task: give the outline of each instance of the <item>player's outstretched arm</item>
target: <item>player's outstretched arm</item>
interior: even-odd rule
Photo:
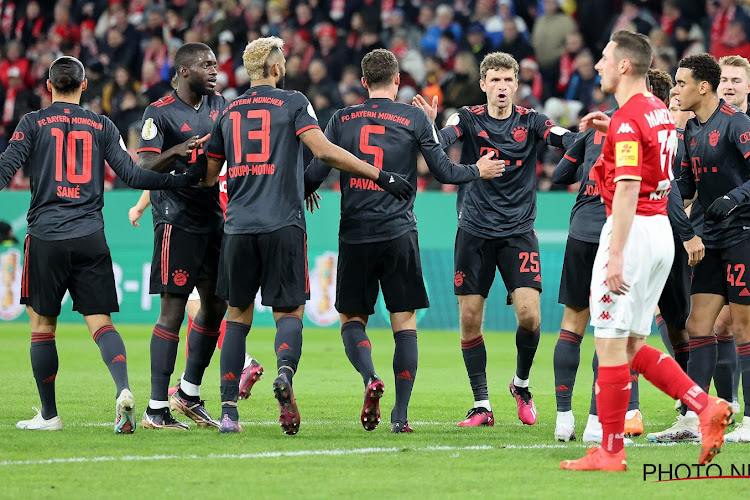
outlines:
[[[31,153],[33,145],[32,140],[31,118],[26,114],[19,123],[10,140],[7,148],[0,156],[0,190],[4,189],[8,185],[15,174],[26,162]]]
[[[139,227],[140,225],[138,221],[142,216],[144,212],[150,205],[150,193],[148,190],[144,190],[139,198],[138,202],[134,206],[129,209],[128,213],[128,217],[131,225],[135,227]]]
[[[552,182],[556,184],[569,185],[574,184],[582,179],[582,171],[583,159],[585,156],[586,136],[589,134],[579,134],[576,140],[566,152],[555,168],[552,175]]]
[[[138,153],[138,165],[144,169],[159,172],[167,172],[171,170],[171,165],[179,158],[186,158],[191,156],[194,150],[209,140],[210,133],[203,137],[197,136],[193,136],[184,142],[174,146],[166,151],[160,153],[156,153],[152,151],[142,151]]]
[[[617,181],[612,204],[612,212],[613,222],[610,242],[606,284],[613,294],[620,295],[628,292],[630,285],[624,280],[624,261],[623,257],[624,249],[636,212],[641,182],[638,180],[622,179]]]
[[[587,114],[579,121],[579,132],[584,132],[590,128],[597,130],[603,133],[607,133],[611,118],[602,111],[596,111]]]
[[[314,128],[303,132],[299,137],[310,149],[315,156],[334,168],[351,173],[358,176],[373,180],[381,188],[399,200],[409,199],[414,193],[414,188],[406,179],[395,173],[380,170],[369,164],[362,161],[352,154],[340,147],[330,142],[319,128]]]
[[[219,178],[221,170],[225,162],[224,158],[218,158],[207,155],[207,170],[206,175],[204,181],[199,185],[209,187],[215,185]]]

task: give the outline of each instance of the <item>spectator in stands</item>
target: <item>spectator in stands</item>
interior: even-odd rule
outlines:
[[[350,58],[349,49],[343,44],[339,44],[337,32],[334,26],[329,23],[324,23],[319,26],[315,33],[318,41],[318,47],[315,57],[324,61],[331,79],[336,82],[340,79],[344,68]]]
[[[292,54],[287,59],[286,66],[285,88],[288,90],[296,90],[305,93],[309,84],[309,79],[306,71],[303,70],[302,65],[302,57],[296,54]]]
[[[15,40],[11,40],[5,45],[4,57],[0,65],[0,82],[6,89],[8,86],[8,72],[12,67],[18,70],[22,82],[23,88],[31,88],[34,83],[31,71],[31,64],[29,60],[23,56],[23,48],[21,42]]]
[[[100,49],[99,61],[104,65],[106,71],[112,75],[116,66],[121,66],[125,67],[130,71],[136,60],[138,47],[130,42],[126,42],[123,33],[116,28],[112,28],[106,35],[106,42]]]
[[[49,30],[48,35],[51,40],[54,36],[59,39],[58,43],[67,40],[77,43],[80,39],[80,30],[78,26],[72,22],[68,5],[64,3],[56,3],[53,11],[54,21]]]
[[[471,106],[483,103],[487,99],[479,85],[479,69],[478,64],[473,54],[466,52],[461,52],[456,56],[454,68],[452,77],[443,85],[444,106],[454,108],[459,108],[463,106]]]
[[[134,80],[126,66],[117,66],[114,71],[114,80],[105,85],[102,92],[102,107],[105,113],[110,116],[117,113],[121,110],[121,104],[126,92],[131,92],[135,95],[140,95],[140,83]]]
[[[534,58],[535,50],[528,41],[523,39],[520,35],[515,21],[511,19],[504,20],[504,36],[502,42],[498,47],[499,51],[510,53],[517,61],[527,58]]]
[[[576,58],[576,69],[571,79],[570,84],[565,95],[565,99],[579,101],[586,109],[593,103],[592,96],[593,90],[599,86],[600,78],[594,67],[594,59],[588,48],[580,52]]]
[[[87,104],[96,99],[101,103],[101,98],[103,91],[105,85],[109,82],[110,78],[105,73],[104,67],[98,60],[86,67],[86,77],[88,82],[86,91],[82,93],[81,98],[82,105]]]
[[[406,23],[405,14],[404,10],[400,8],[394,8],[384,23],[384,28],[381,34],[381,39],[385,46],[391,46],[391,39],[395,33],[400,32],[405,39],[409,48],[414,49],[419,48],[422,35],[421,30],[415,25],[410,23]]]
[[[439,4],[435,11],[435,16],[434,20],[426,30],[422,38],[421,47],[424,54],[429,55],[436,55],[440,37],[445,30],[451,30],[455,40],[460,40],[462,36],[462,29],[459,24],[454,21],[454,12],[453,8],[446,4]]]
[[[536,61],[531,58],[523,58],[519,64],[519,88],[523,86],[527,86],[531,96],[535,99],[538,104],[541,101],[543,93],[543,84],[542,77],[539,71],[539,67]]]
[[[510,0],[500,0],[498,9],[500,18],[501,18],[503,23],[503,30],[506,26],[505,22],[509,20],[515,21],[518,34],[525,40],[530,41],[530,35],[528,26],[521,16],[516,15],[513,2]]]
[[[641,7],[636,0],[624,0],[621,13],[613,19],[611,30],[610,28],[609,33],[614,33],[621,30],[626,30],[635,31],[648,36],[652,29],[660,25],[647,9]]]
[[[26,6],[25,15],[16,22],[14,33],[16,39],[20,41],[25,47],[29,47],[33,45],[34,41],[44,35],[49,29],[49,24],[45,17],[41,15],[40,6],[36,0],[30,0]]]
[[[483,33],[487,38],[490,49],[487,53],[492,52],[491,48],[499,45],[503,39],[504,24],[502,18],[497,13],[495,9],[495,0],[477,0],[474,13],[472,20],[475,23],[471,26],[480,25],[483,29]],[[483,56],[479,58],[480,62]]]
[[[559,75],[556,88],[559,95],[564,95],[567,90],[571,78],[576,69],[576,58],[584,47],[584,42],[582,34],[578,31],[574,31],[566,37],[565,46],[565,51],[560,58],[559,69]]]
[[[168,42],[172,39],[176,39],[183,40],[185,32],[188,28],[187,24],[181,14],[181,11],[176,7],[167,8],[165,19],[164,35],[167,42]]]
[[[464,40],[462,41],[461,48],[462,51],[467,51],[473,54],[478,63],[489,53],[492,52],[493,48],[492,42],[487,38],[483,24],[479,22],[475,22],[468,27],[466,31]]]
[[[748,42],[745,30],[742,22],[738,20],[730,22],[721,39],[712,45],[711,54],[718,59],[725,56],[734,55],[738,55],[750,60],[750,42]]]
[[[553,95],[554,83],[558,80],[559,60],[564,51],[564,44],[566,37],[576,29],[575,23],[570,16],[560,10],[558,2],[554,0],[544,0],[544,13],[537,19],[532,32],[532,44],[545,86],[545,96]]]
[[[750,21],[747,15],[739,4],[739,0],[720,0],[715,10],[710,17],[709,52],[714,55],[719,45],[727,42],[726,36],[732,22],[739,21],[742,25],[744,30],[746,30]],[[729,37],[730,44],[736,42],[737,34],[735,33]],[[709,4],[715,5],[715,2],[707,2],[707,11]]]
[[[341,107],[341,102],[336,83],[327,75],[327,68],[324,62],[319,59],[315,59],[309,64],[308,73],[309,83],[305,95],[312,101],[317,94],[325,94],[332,105],[337,109]]]

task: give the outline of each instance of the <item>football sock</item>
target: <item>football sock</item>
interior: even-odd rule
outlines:
[[[631,369],[630,375],[631,377],[631,386],[630,397],[627,409],[628,411],[632,410],[639,409],[639,374]]]
[[[658,329],[660,333],[662,341],[669,354],[674,357],[674,350],[671,343],[668,330],[667,325],[660,313],[655,316],[655,322]]]
[[[680,399],[692,410],[699,414],[708,404],[708,395],[688,375],[684,373],[674,359],[662,352],[646,344],[636,354],[631,364],[631,368],[642,375],[656,387],[674,399]]]
[[[597,396],[598,417],[602,427],[602,448],[609,453],[617,453],[623,449],[624,420],[629,398],[630,369],[627,364],[615,366],[600,366],[596,384],[599,389]]]
[[[590,406],[589,415],[597,415],[596,385],[597,377],[598,379],[598,367],[599,369],[598,357],[595,351],[592,361],[593,382],[591,392]]]
[[[188,359],[189,357],[190,335],[192,331],[192,328],[193,320],[188,314],[187,321],[186,337],[185,348],[185,358]]]
[[[737,351],[739,359],[739,370],[741,373],[741,380],[743,392],[744,404],[744,418],[750,418],[750,343],[745,343],[737,345]]]
[[[192,322],[191,334],[188,339],[189,349],[189,354],[186,360],[185,374],[182,380],[186,381],[199,387],[206,369],[210,363],[213,354],[215,350],[218,338],[220,333],[218,328],[209,328],[204,325],[202,321],[197,318]],[[190,394],[188,387],[183,389],[188,394],[192,396],[199,396],[201,393],[194,394]]]
[[[30,353],[32,369],[40,397],[42,407],[41,412],[43,419],[49,419],[55,417],[57,413],[55,393],[55,380],[59,365],[54,332],[47,333],[31,332],[31,342]]]
[[[555,393],[558,412],[566,412],[572,410],[571,402],[573,389],[575,382],[577,370],[580,362],[580,350],[583,337],[567,330],[561,329],[554,351],[553,360],[555,383]]]
[[[689,343],[677,344],[679,345],[674,346],[674,359],[683,370],[687,374],[687,368],[689,357],[690,350],[689,349]]]
[[[477,402],[482,402],[489,401],[486,371],[487,358],[484,340],[482,334],[480,336],[470,340],[465,341],[461,341],[462,354],[472,390],[475,402],[475,407],[477,407]],[[485,407],[490,410],[488,402]]]
[[[689,357],[687,374],[703,391],[708,392],[713,375],[715,371],[717,360],[717,340],[715,335],[700,337],[691,337],[689,340]],[[688,405],[683,401],[681,412],[684,415]]]
[[[401,330],[393,334],[395,345],[393,360],[393,370],[395,378],[395,403],[391,415],[391,422],[397,421],[406,422],[407,418],[408,406],[417,372],[418,362],[418,353],[417,334],[416,330]]]
[[[276,353],[278,374],[287,376],[288,381],[292,384],[292,379],[298,369],[298,365],[301,355],[303,341],[303,337],[302,333],[303,327],[302,321],[297,317],[292,315],[284,315],[276,323],[277,330],[275,339],[274,348]],[[245,352],[243,347],[241,352]]]
[[[352,320],[344,323],[341,327],[341,335],[347,357],[356,370],[362,375],[365,386],[375,373],[372,357],[370,340],[366,332],[364,324],[358,321]]]
[[[175,331],[170,330],[160,324],[156,324],[153,330],[150,346],[151,372],[151,400],[164,402],[168,401],[168,396],[169,380],[174,370],[179,340],[179,330]]]
[[[737,368],[738,360],[735,343],[733,337],[717,335],[717,360],[715,372],[713,376],[717,396],[731,402],[733,395],[734,372]]]
[[[120,335],[113,325],[108,325],[101,328],[94,333],[93,338],[99,347],[102,358],[104,362],[107,366],[116,385],[116,398],[123,389],[129,388],[127,368],[126,351],[125,346]]]
[[[528,380],[530,371],[539,342],[540,326],[533,331],[529,331],[519,325],[516,332],[517,362],[516,375],[518,379],[524,380]]]
[[[222,349],[224,337],[226,332],[226,319],[222,319],[222,320],[221,324],[219,328],[220,334],[218,338],[217,344],[217,348],[220,350]]]
[[[236,404],[239,392],[239,382],[241,375],[245,350],[246,338],[250,330],[250,326],[237,322],[228,321],[223,345],[227,348],[221,350],[220,363],[220,389],[222,404],[222,414],[228,414],[232,420],[238,420],[238,414]]]

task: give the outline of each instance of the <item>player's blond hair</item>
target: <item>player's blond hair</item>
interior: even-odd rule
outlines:
[[[276,49],[281,50],[284,44],[283,39],[273,36],[269,37],[259,38],[247,44],[243,54],[243,64],[251,80],[258,80],[269,76],[269,68],[267,64],[269,57]]]
[[[718,62],[720,66],[730,66],[742,68],[745,70],[747,80],[750,81],[750,62],[745,58],[741,56],[737,55],[730,55],[721,57]]]
[[[519,69],[518,63],[512,55],[504,52],[494,52],[486,55],[483,59],[480,66],[480,79],[484,81],[488,70],[502,70],[513,69],[516,79],[518,79]]]

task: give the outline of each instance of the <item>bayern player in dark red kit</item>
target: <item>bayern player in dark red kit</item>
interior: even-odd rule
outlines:
[[[731,407],[726,401],[711,397],[686,375],[670,356],[646,345],[654,311],[670,270],[674,256],[672,233],[667,214],[667,205],[671,179],[671,167],[677,144],[674,121],[663,102],[647,91],[645,77],[652,59],[652,50],[647,37],[620,30],[613,34],[596,66],[601,78],[602,91],[614,94],[620,108],[612,117],[600,160],[593,169],[608,216],[601,235],[592,273],[590,307],[596,347],[600,365],[596,385],[598,413],[603,432],[602,446],[591,448],[583,458],[560,463],[562,469],[622,471],[628,469],[623,445],[624,418],[629,398],[631,368],[675,399],[679,398],[700,416],[703,442],[698,463],[707,464],[720,450]]]
[[[302,141],[314,154],[336,168],[354,173],[367,179],[401,200],[412,197],[413,187],[397,174],[377,169],[328,141],[320,129],[312,106],[304,95],[298,92],[283,90],[286,60],[281,50],[284,42],[275,36],[252,41],[244,50],[243,61],[252,84],[246,93],[234,100],[217,118],[207,149],[209,159],[207,183],[215,183],[225,159],[227,164],[227,201],[225,232],[222,244],[217,294],[229,301],[226,332],[221,358],[222,418],[219,433],[241,432],[237,403],[246,337],[252,324],[254,299],[260,287],[263,304],[272,307],[277,330],[274,348],[277,356],[278,376],[272,384],[280,409],[280,424],[286,434],[293,435],[299,431],[300,417],[292,389],[292,379],[297,371],[302,349],[302,320],[305,303],[309,296],[304,209],[304,166],[302,162]]]
[[[458,223],[454,257],[454,293],[458,296],[461,348],[474,397],[474,405],[459,426],[466,427],[494,425],[494,419],[489,400],[486,375],[487,356],[482,331],[484,305],[498,268],[508,291],[508,304],[512,303],[518,322],[516,336],[517,356],[516,371],[509,385],[510,392],[516,401],[518,418],[525,424],[532,425],[537,421],[536,409],[529,388],[529,374],[538,345],[541,319],[540,298],[542,283],[538,240],[533,228],[536,215],[536,150],[540,142],[567,149],[574,142],[576,135],[558,126],[545,115],[513,104],[513,98],[518,88],[518,63],[508,53],[497,52],[486,55],[480,66],[480,86],[487,95],[487,104],[462,108],[448,119],[447,126],[439,132],[444,148],[457,141],[462,141],[461,163],[474,163],[484,154],[494,151],[496,159],[506,161],[506,171],[501,178],[477,181],[459,186],[457,203]],[[431,108],[421,96],[415,96],[415,104],[420,106],[434,119],[437,112],[435,98]]]
[[[167,175],[143,171],[133,163],[115,126],[109,119],[79,107],[80,98],[88,83],[82,63],[73,57],[60,57],[50,65],[47,89],[52,93],[52,105],[24,116],[12,136],[8,148],[0,157],[0,189],[4,188],[16,172],[26,163],[31,167],[31,205],[29,211],[21,295],[21,303],[26,304],[31,323],[31,364],[42,404],[42,410],[32,419],[18,422],[17,427],[28,430],[59,430],[63,425],[56,408],[55,387],[58,365],[55,333],[64,293],[68,290],[73,300],[73,309],[81,313],[115,382],[117,390],[115,433],[132,433],[136,427],[134,398],[129,388],[125,346],[109,315],[119,310],[111,258],[105,237],[102,214],[105,160],[129,186],[142,189],[161,189],[185,187],[197,183],[202,175],[191,170],[190,175]]]

